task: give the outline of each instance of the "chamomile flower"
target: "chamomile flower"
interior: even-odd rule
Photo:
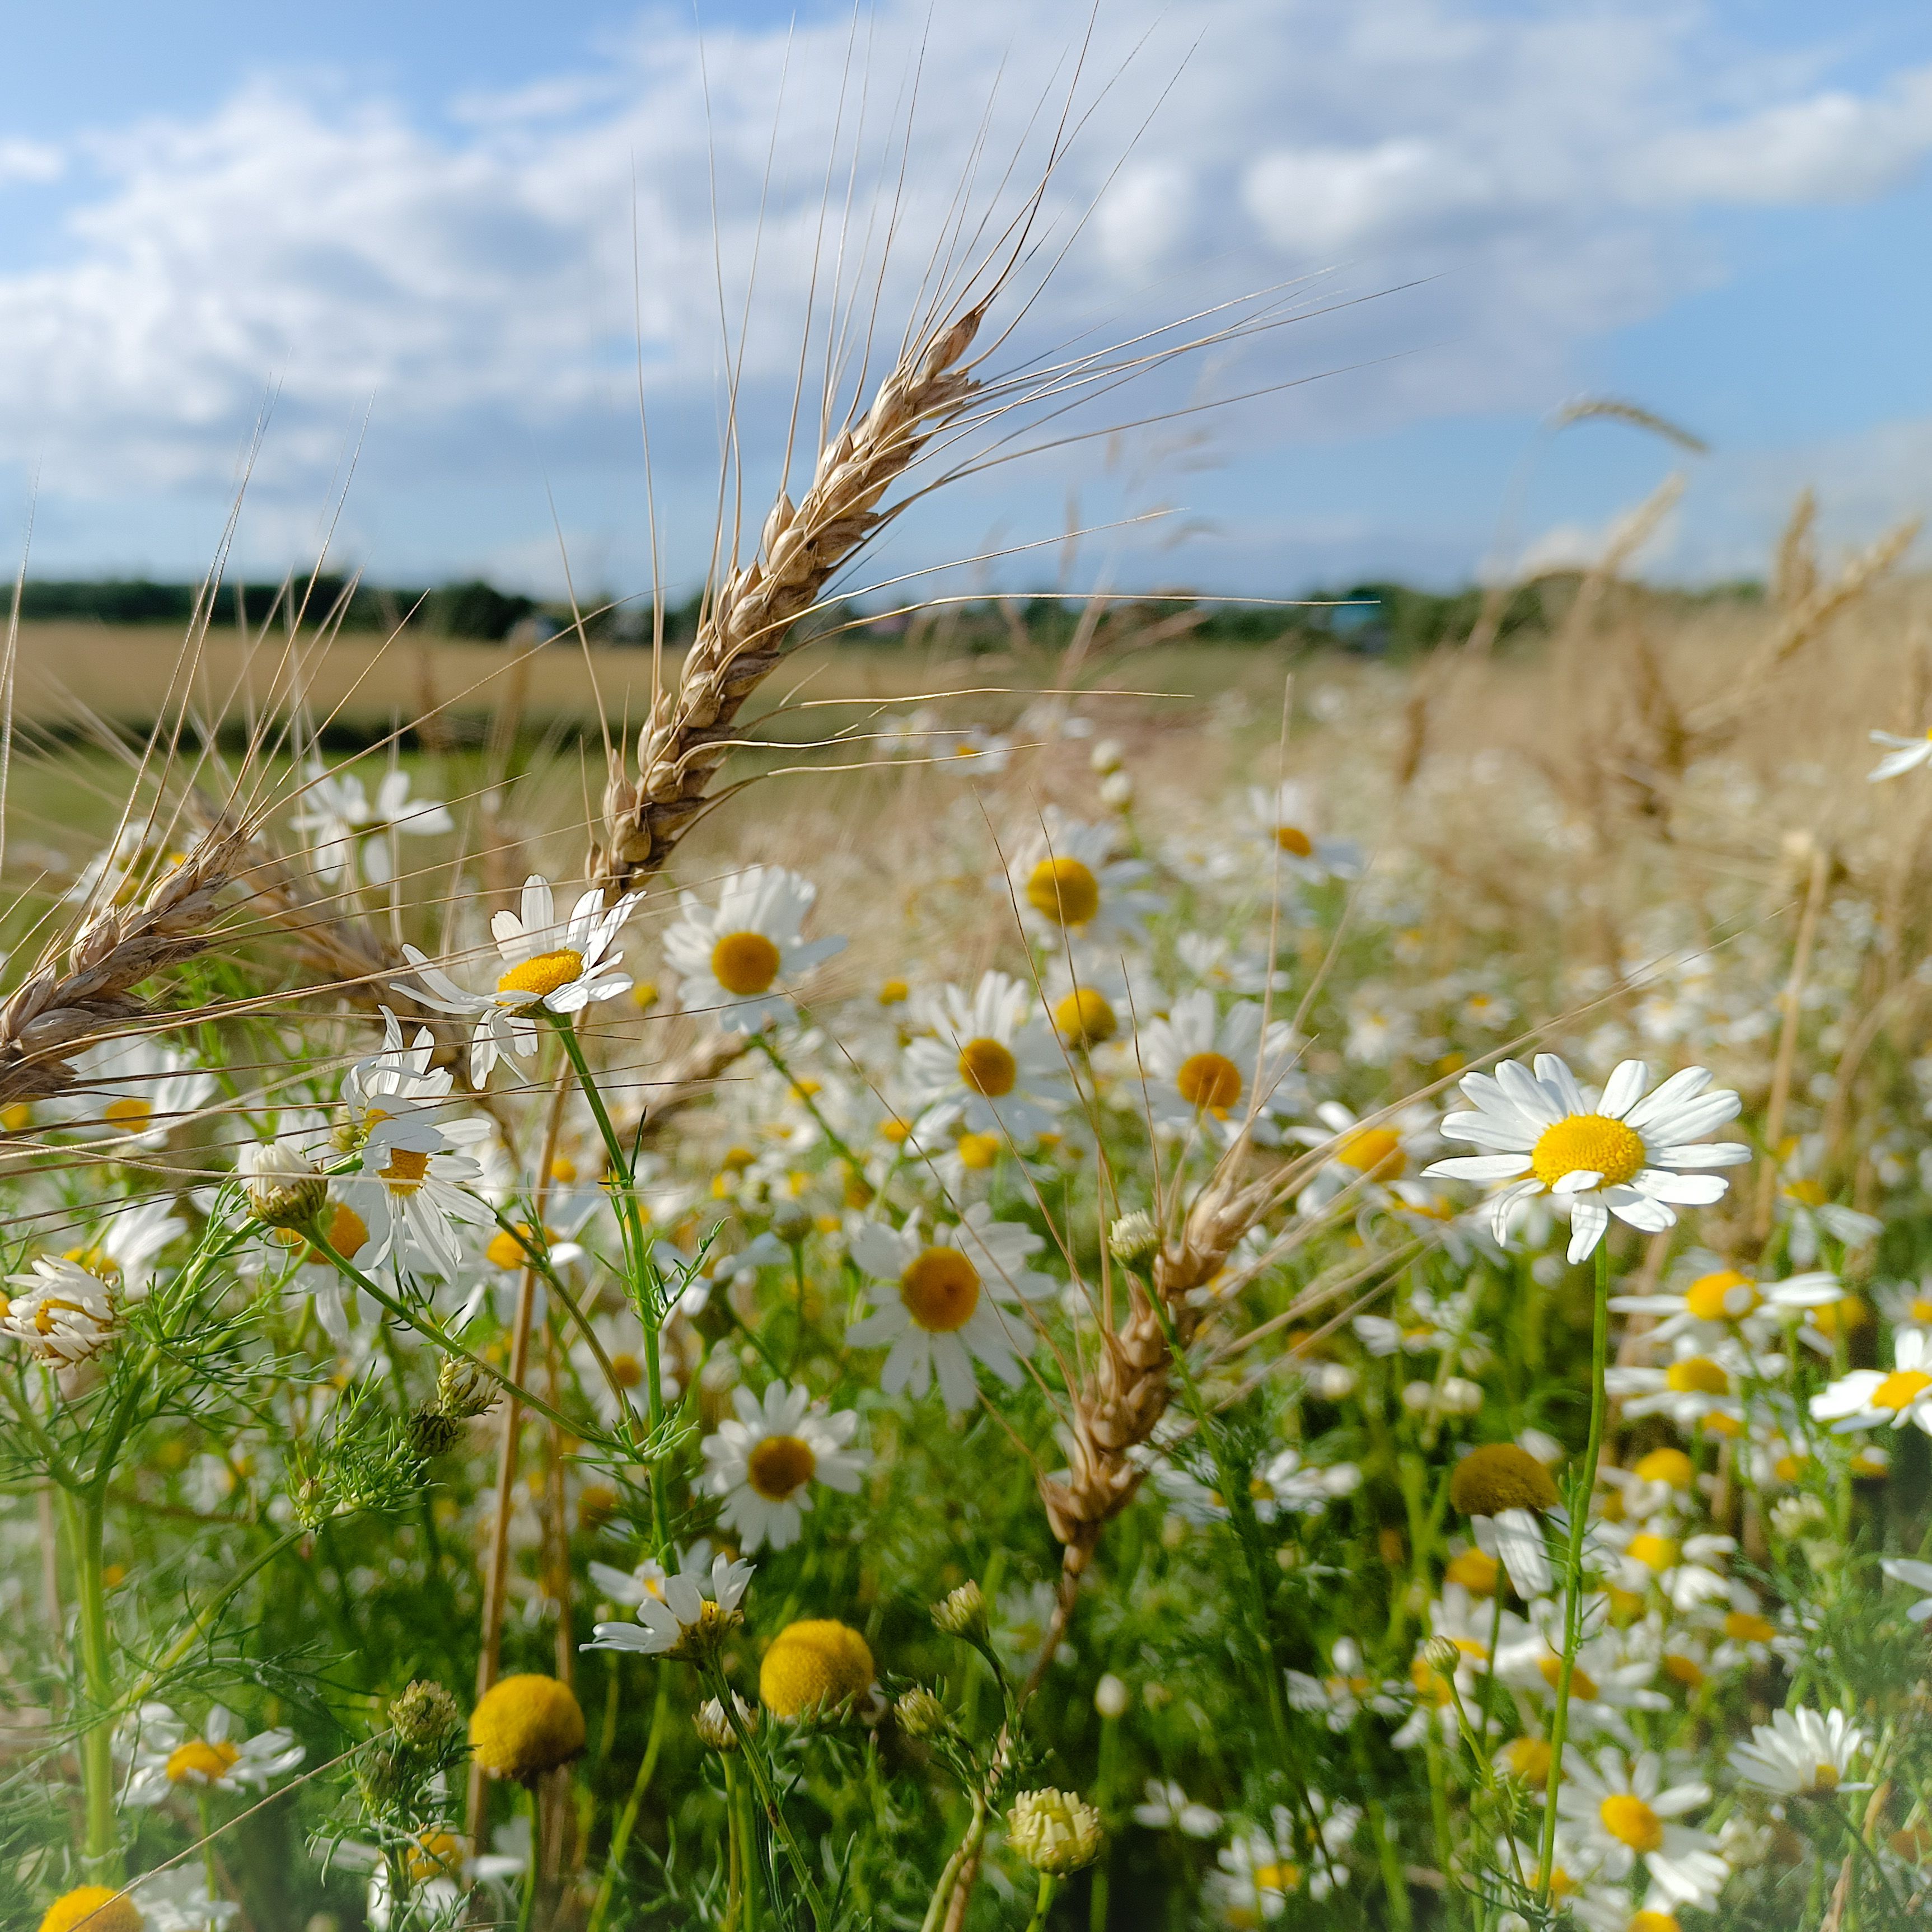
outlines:
[[[1124,946],[1139,944],[1144,938],[1146,918],[1161,908],[1160,895],[1141,889],[1150,869],[1144,862],[1114,857],[1119,832],[1113,826],[1086,824],[1048,807],[1036,832],[1023,844],[1009,868],[1009,884],[1028,932],[1063,952],[1070,943],[1106,956],[1117,954]]]
[[[1856,1370],[1837,1380],[1810,1400],[1810,1412],[1816,1420],[1832,1423],[1834,1434],[1877,1426],[1902,1427],[1908,1420],[1932,1436],[1932,1331],[1913,1328],[1898,1330],[1894,1340],[1894,1365],[1892,1371]]]
[[[619,1650],[676,1658],[693,1657],[742,1622],[740,1606],[754,1571],[754,1564],[718,1553],[712,1558],[708,1570],[698,1566],[701,1554],[709,1546],[700,1545],[688,1555],[684,1568],[664,1579],[660,1594],[644,1594],[638,1604],[637,1623],[598,1623],[592,1640],[580,1648]]]
[[[455,1224],[479,1226],[494,1221],[490,1209],[473,1190],[482,1174],[478,1162],[453,1150],[439,1128],[420,1114],[394,1116],[376,1124],[362,1150],[360,1174],[335,1178],[332,1188],[365,1228],[373,1245],[358,1264],[365,1273],[388,1262],[400,1270],[454,1277],[463,1266],[464,1251]]]
[[[1932,1618],[1932,1564],[1907,1558],[1887,1558],[1882,1561],[1880,1568],[1886,1576],[1903,1583],[1912,1590],[1929,1593],[1922,1599],[1910,1606],[1905,1614],[1911,1622],[1922,1622]]]
[[[1760,1789],[1786,1797],[1868,1789],[1870,1786],[1850,1783],[1846,1777],[1865,1742],[1862,1731],[1837,1708],[1822,1713],[1804,1708],[1774,1712],[1769,1724],[1754,1725],[1750,1743],[1733,1745],[1728,1761],[1736,1775]]]
[[[1031,1352],[1032,1330],[1019,1306],[1054,1292],[1051,1278],[1028,1267],[1028,1258],[1043,1244],[1042,1236],[1020,1224],[996,1222],[983,1202],[968,1208],[959,1222],[921,1233],[916,1216],[901,1230],[869,1222],[859,1229],[851,1242],[852,1260],[874,1283],[868,1315],[846,1330],[846,1342],[854,1347],[890,1346],[880,1382],[886,1393],[922,1396],[935,1375],[949,1408],[969,1408],[977,1397],[973,1364],[980,1363],[1010,1387],[1022,1379],[1019,1358]]]
[[[1721,1198],[1728,1184],[1718,1176],[1685,1170],[1735,1166],[1750,1159],[1750,1149],[1739,1142],[1708,1142],[1702,1137],[1738,1112],[1740,1097],[1730,1089],[1708,1091],[1712,1076],[1702,1068],[1685,1069],[1646,1095],[1648,1070],[1642,1061],[1622,1061],[1593,1103],[1558,1056],[1540,1054],[1531,1069],[1514,1061],[1501,1063],[1493,1075],[1471,1073],[1460,1084],[1475,1111],[1447,1114],[1441,1132],[1496,1151],[1437,1162],[1425,1172],[1432,1176],[1504,1184],[1489,1205],[1495,1234],[1502,1240],[1518,1204],[1546,1193],[1568,1204],[1572,1228],[1568,1258],[1574,1264],[1588,1258],[1602,1239],[1611,1214],[1642,1232],[1659,1233],[1676,1224],[1676,1206],[1708,1204]]]
[[[599,1315],[591,1318],[590,1325],[604,1352],[604,1361],[581,1336],[572,1345],[571,1359],[582,1388],[606,1429],[618,1426],[628,1413],[640,1413],[646,1408],[646,1354],[643,1326],[628,1310],[620,1313]],[[676,1376],[660,1361],[662,1391],[668,1399],[676,1399]]]
[[[754,1033],[793,1011],[788,992],[814,968],[844,948],[843,937],[806,940],[801,930],[818,894],[815,885],[800,874],[778,866],[754,866],[724,880],[715,909],[688,891],[680,895],[680,917],[664,937],[664,956],[680,976],[680,1001],[683,1011],[707,1013],[727,1030]]]
[[[1148,1779],[1144,1785],[1145,1802],[1132,1808],[1132,1818],[1142,1828],[1156,1831],[1178,1830],[1184,1836],[1204,1840],[1217,1837],[1222,1826],[1221,1814],[1205,1804],[1189,1798],[1181,1785],[1168,1780]]]
[[[32,1263],[32,1273],[7,1276],[9,1292],[0,1293],[0,1330],[21,1342],[32,1355],[52,1368],[69,1371],[96,1358],[112,1345],[123,1326],[119,1298],[98,1275],[64,1257],[39,1257]]]
[[[1410,1178],[1423,1160],[1439,1144],[1436,1115],[1427,1108],[1411,1107],[1364,1125],[1354,1113],[1340,1103],[1328,1100],[1315,1108],[1316,1125],[1296,1130],[1293,1137],[1310,1146],[1328,1149],[1328,1159],[1297,1200],[1298,1210],[1306,1215],[1316,1213],[1345,1190],[1371,1201],[1394,1198],[1412,1208],[1433,1205],[1436,1196]]]
[[[383,1044],[376,1053],[352,1064],[343,1076],[340,1098],[357,1131],[366,1131],[383,1120],[408,1112],[420,1112],[435,1119],[447,1142],[458,1146],[488,1138],[491,1130],[486,1120],[447,1118],[454,1084],[453,1072],[433,1066],[436,1042],[428,1028],[418,1029],[412,1041],[406,1044],[395,1015],[386,1006],[381,1009],[384,1024]]]
[[[911,1016],[928,1034],[908,1043],[904,1063],[905,1089],[916,1115],[913,1139],[920,1148],[938,1144],[952,1126],[1024,1146],[1050,1129],[1072,1098],[1061,1048],[1051,1029],[1034,1016],[1031,990],[1004,973],[991,970],[982,975],[970,996],[952,984],[914,995]]]
[[[812,1509],[814,1482],[848,1494],[856,1490],[868,1456],[850,1446],[859,1420],[856,1411],[815,1412],[808,1389],[777,1381],[768,1386],[762,1402],[742,1385],[733,1393],[736,1420],[727,1420],[701,1445],[706,1462],[705,1487],[726,1499],[722,1519],[751,1553],[766,1544],[776,1550],[788,1547],[799,1539],[802,1513]]]
[[[1713,1341],[1724,1331],[1739,1328],[1754,1341],[1768,1340],[1784,1319],[1804,1320],[1804,1311],[1838,1301],[1844,1292],[1835,1274],[1822,1270],[1808,1271],[1780,1280],[1762,1280],[1706,1256],[1695,1258],[1681,1284],[1663,1293],[1612,1297],[1612,1312],[1649,1314],[1658,1318],[1648,1336],[1654,1342],[1671,1342],[1687,1334],[1702,1341]]]
[[[1932,731],[1906,737],[1874,728],[1868,733],[1870,742],[1888,748],[1886,754],[1867,776],[1874,783],[1892,778],[1924,766],[1932,760]]]
[[[124,1803],[143,1807],[161,1803],[177,1790],[232,1792],[265,1789],[271,1781],[300,1766],[306,1753],[290,1731],[275,1728],[248,1738],[232,1713],[218,1705],[212,1708],[197,1731],[193,1731],[165,1704],[143,1704],[118,1742],[131,1767],[122,1796]]]
[[[1273,788],[1250,787],[1246,796],[1250,830],[1264,848],[1261,865],[1278,868],[1283,877],[1312,882],[1354,876],[1360,869],[1360,850],[1350,842],[1322,836],[1317,829],[1318,806],[1312,790],[1300,782],[1288,779]]]
[[[1166,1018],[1152,1019],[1138,1030],[1133,1049],[1156,1124],[1171,1132],[1184,1132],[1201,1126],[1225,1140],[1235,1137],[1254,1114],[1250,1137],[1262,1144],[1275,1144],[1281,1134],[1271,1113],[1290,1111],[1300,1097],[1290,1073],[1294,1055],[1292,1029],[1285,1021],[1264,1025],[1263,1008],[1257,1001],[1238,1000],[1218,1017],[1214,993],[1201,988],[1174,1000]]]
[[[56,1106],[62,1123],[91,1136],[111,1138],[136,1148],[162,1147],[171,1131],[209,1100],[215,1089],[214,1076],[195,1067],[190,1060],[149,1036],[136,1034],[89,1047],[72,1057],[75,1086]]]
[[[398,768],[384,773],[372,801],[360,777],[350,772],[327,775],[318,764],[310,766],[303,810],[290,819],[291,829],[309,833],[309,849],[316,872],[324,880],[344,880],[352,886],[359,878],[373,885],[387,884],[399,871],[398,842],[402,838],[448,833],[454,824],[443,801],[410,798],[410,776]]]
[[[1654,1886],[1670,1903],[1713,1906],[1730,1872],[1711,1835],[1676,1821],[1709,1802],[1710,1786],[1700,1780],[1666,1786],[1662,1760],[1654,1753],[1641,1753],[1632,1761],[1618,1749],[1608,1748],[1592,1761],[1581,1754],[1566,1761],[1564,1785],[1558,1796],[1559,1816],[1570,1825],[1584,1850],[1599,1861],[1606,1877],[1626,1879],[1641,1859]]]
[[[472,1084],[481,1088],[502,1053],[528,1058],[536,1045],[536,1010],[566,1018],[590,1004],[614,998],[631,990],[632,976],[615,970],[623,956],[608,950],[636,902],[637,895],[627,895],[605,911],[600,892],[593,888],[580,896],[566,920],[557,919],[551,887],[540,875],[531,874],[524,886],[519,914],[500,910],[492,919],[492,930],[505,968],[490,993],[471,994],[407,944],[403,950],[425,989],[402,988],[423,1004],[453,1016],[475,1018],[471,1067]]]

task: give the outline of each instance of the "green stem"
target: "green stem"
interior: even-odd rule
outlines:
[[[786,1081],[793,1093],[797,1097],[834,1151],[848,1163],[856,1178],[863,1181],[863,1165],[844,1139],[833,1129],[812,1094],[806,1091],[767,1036],[761,1032],[752,1035],[753,1043]]]
[[[670,1708],[670,1681],[668,1672],[660,1668],[656,1706],[644,1754],[626,1804],[615,1827],[606,1857],[605,1869],[586,1932],[600,1932],[611,1903],[626,1852],[666,1736]]]
[[[544,1851],[544,1809],[536,1784],[533,1783],[525,1787],[531,1823],[530,1852],[525,1872],[517,1932],[532,1932]]]
[[[1052,1874],[1043,1871],[1040,1874],[1039,1885],[1034,1909],[1026,1932],[1043,1932],[1048,1912],[1059,1886],[1060,1881]]]
[[[1610,1264],[1607,1228],[1597,1247],[1594,1274],[1590,1419],[1583,1466],[1571,1486],[1570,1532],[1566,1558],[1564,1638],[1551,1728],[1550,1754],[1537,1879],[1538,1904],[1547,1906],[1552,1882],[1558,1806],[1573,1678],[1581,1636],[1584,1547],[1600,1452],[1606,1402],[1605,1378],[1607,1354]]]
[[[988,1811],[983,1796],[976,1790],[971,1794],[972,1815],[967,1830],[942,1871],[921,1925],[920,1932],[938,1932],[967,1863],[976,1854],[985,1836]]]
[[[714,1663],[707,1672],[713,1690],[731,1726],[770,1824],[786,1851],[813,1922],[821,1932],[830,1932],[832,1920],[812,1877],[811,1870],[791,1826],[784,1816],[758,1745],[739,1715],[735,1696],[721,1668]]]
[[[722,1932],[737,1932],[743,1905],[747,1855],[742,1834],[738,1779],[733,1753],[722,1754],[722,1768],[725,1786],[728,1852],[728,1899]]]
[[[110,1662],[104,1568],[104,1508],[98,1494],[91,1490],[80,1496],[61,1492],[77,1588],[80,1658],[89,1712],[79,1742],[85,1803],[84,1854],[90,1873],[116,1886],[121,1882],[121,1862],[115,1815],[115,1779],[112,1750],[114,1697]]]

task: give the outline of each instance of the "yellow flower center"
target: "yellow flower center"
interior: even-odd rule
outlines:
[[[500,992],[519,992],[544,998],[573,982],[582,975],[584,963],[581,953],[567,948],[536,956],[511,968],[500,977],[496,989]]]
[[[1631,1793],[1612,1794],[1602,1801],[1599,1808],[1600,1821],[1610,1835],[1637,1852],[1648,1853],[1660,1850],[1664,1840],[1664,1825],[1645,1801]]]
[[[348,1204],[338,1203],[335,1204],[326,1234],[330,1245],[338,1253],[351,1260],[370,1239],[368,1229],[360,1216]]]
[[[1534,1144],[1531,1156],[1534,1175],[1547,1187],[1552,1187],[1569,1174],[1586,1171],[1598,1174],[1604,1186],[1627,1184],[1642,1170],[1646,1152],[1640,1135],[1622,1122],[1598,1114],[1567,1116],[1543,1131]]]
[[[392,1194],[403,1196],[412,1196],[419,1191],[425,1178],[430,1156],[426,1152],[398,1148],[392,1150],[388,1163],[379,1174]]]
[[[1700,1276],[1685,1290],[1687,1310],[1700,1321],[1711,1322],[1738,1318],[1754,1311],[1761,1300],[1753,1282],[1736,1270],[1728,1269]]]
[[[766,992],[777,976],[782,962],[779,949],[772,940],[760,932],[746,931],[726,934],[717,940],[712,950],[711,964],[714,976],[727,992],[738,997],[754,997]]]
[[[1694,1658],[1679,1653],[1666,1653],[1662,1660],[1665,1673],[1677,1682],[1691,1690],[1700,1687],[1705,1680],[1705,1673],[1700,1664]]]
[[[1629,1557],[1658,1574],[1670,1568],[1678,1560],[1679,1546],[1673,1539],[1658,1534],[1646,1533],[1634,1537],[1627,1549]]]
[[[1834,1765],[1822,1762],[1815,1764],[1810,1789],[1828,1792],[1835,1790],[1840,1780],[1840,1772]]]
[[[1814,1208],[1823,1204],[1827,1197],[1822,1184],[1814,1179],[1800,1179],[1790,1183],[1785,1191],[1789,1197],[1802,1205]]]
[[[1688,1490],[1694,1481],[1695,1470],[1690,1458],[1679,1449],[1666,1446],[1652,1450],[1640,1458],[1634,1466],[1633,1473],[1642,1480],[1665,1483],[1673,1489]]]
[[[1862,1298],[1855,1294],[1842,1297],[1838,1301],[1808,1310],[1813,1325],[1827,1339],[1835,1340],[1841,1331],[1847,1335],[1869,1324],[1871,1312]]]
[[[1219,1053],[1210,1052],[1192,1054],[1182,1063],[1175,1076],[1176,1085],[1181,1098],[1190,1106],[1222,1116],[1238,1101],[1242,1089],[1242,1076],[1232,1061]]]
[[[1078,858],[1061,857],[1041,860],[1034,868],[1025,888],[1025,898],[1035,910],[1062,927],[1082,927],[1094,918],[1100,908],[1100,884],[1093,872]]]
[[[1066,995],[1054,1006],[1052,1016],[1056,1028],[1068,1046],[1087,1048],[1112,1038],[1118,1030],[1118,1020],[1112,1005],[1102,994],[1091,988],[1080,988]]]
[[[1874,1390],[1870,1400],[1872,1408],[1895,1412],[1906,1409],[1916,1402],[1932,1384],[1932,1374],[1915,1370],[1898,1370],[1886,1376]]]
[[[1383,1180],[1398,1180],[1406,1170],[1406,1161],[1398,1133],[1385,1128],[1360,1129],[1348,1136],[1338,1147],[1334,1157],[1339,1163]]]
[[[1533,1787],[1540,1787],[1547,1779],[1551,1752],[1550,1744],[1540,1738],[1519,1738],[1505,1746],[1502,1754],[1510,1772],[1523,1783]]]
[[[1673,1392],[1720,1396],[1728,1393],[1728,1377],[1724,1369],[1715,1361],[1704,1357],[1690,1357],[1672,1363],[1666,1372],[1667,1388]]]
[[[171,1784],[186,1782],[212,1783],[219,1781],[238,1760],[240,1754],[237,1747],[224,1741],[216,1744],[197,1739],[187,1742],[172,1751],[166,1762],[165,1773]]]
[[[960,1136],[956,1150],[963,1167],[971,1171],[986,1171],[995,1166],[1003,1144],[996,1135],[967,1133]]]
[[[1444,1581],[1457,1584],[1473,1595],[1486,1597],[1492,1593],[1496,1587],[1498,1567],[1496,1559],[1477,1548],[1470,1548],[1454,1558],[1444,1568]]]
[[[903,1272],[899,1283],[901,1299],[916,1326],[929,1334],[950,1334],[962,1328],[975,1312],[980,1294],[980,1278],[973,1263],[958,1249],[932,1246],[924,1250]]]
[[[9,1133],[22,1132],[32,1124],[32,1109],[30,1102],[16,1102],[0,1109],[0,1129]]]
[[[644,1379],[644,1367],[635,1354],[620,1352],[610,1354],[610,1375],[620,1388],[627,1389],[639,1386]]]
[[[1305,859],[1312,856],[1313,850],[1312,841],[1306,832],[1293,825],[1280,825],[1275,829],[1275,841],[1279,849],[1293,856]]]
[[[34,1328],[41,1337],[51,1334],[58,1324],[57,1316],[62,1312],[91,1319],[90,1312],[83,1304],[67,1298],[50,1295],[42,1298],[34,1310]]]
[[[521,1268],[529,1256],[519,1234],[527,1236],[530,1232],[526,1224],[520,1224],[518,1233],[501,1228],[487,1244],[484,1252],[486,1258],[496,1267],[506,1269]]]
[[[1722,1627],[1727,1640],[1742,1643],[1768,1643],[1776,1634],[1774,1625],[1762,1616],[1752,1612],[1734,1610],[1726,1614]]]
[[[1286,1894],[1299,1888],[1302,1875],[1299,1868],[1290,1862],[1270,1862],[1255,1867],[1252,1879],[1257,1891]]]
[[[960,1052],[957,1066],[962,1081],[972,1090],[988,1098],[1002,1097],[1012,1091],[1017,1077],[1017,1063],[1012,1051],[999,1040],[982,1036],[968,1041]]]
[[[475,1759],[490,1775],[532,1783],[538,1775],[574,1760],[585,1748],[586,1727],[580,1707],[569,1687],[547,1677],[524,1673],[502,1678],[480,1700],[471,1716],[468,1734]]]
[[[133,1130],[144,1129],[150,1121],[153,1112],[152,1102],[146,1099],[123,1096],[109,1102],[103,1111],[104,1119],[116,1126]]]
[[[890,1006],[903,1003],[908,999],[910,994],[909,983],[902,978],[892,977],[883,981],[878,989],[877,998],[880,1006]]]
[[[752,1448],[747,1460],[747,1480],[750,1488],[766,1501],[776,1503],[786,1500],[813,1478],[817,1464],[814,1453],[808,1444],[794,1436],[775,1435],[762,1438]]]
[[[39,1922],[39,1932],[75,1932],[82,1928],[85,1932],[142,1932],[145,1918],[131,1897],[121,1897],[114,1887],[88,1884],[66,1892],[54,1902]]]
[[[454,1878],[459,1874],[463,1859],[463,1844],[452,1832],[432,1828],[421,1833],[406,1854],[406,1868],[411,1882],[422,1884],[440,1878]]]
[[[1646,1908],[1636,1912],[1629,1922],[1625,1932],[1681,1932],[1680,1922],[1672,1914]]]
[[[1573,1668],[1571,1676],[1572,1695],[1586,1702],[1594,1701],[1598,1694],[1598,1688],[1588,1672],[1579,1665]],[[1552,1691],[1558,1688],[1561,1676],[1562,1659],[1558,1655],[1549,1652],[1538,1660],[1538,1671]]]
[[[812,1619],[791,1624],[779,1634],[763,1659],[759,1673],[759,1696],[767,1709],[782,1718],[838,1706],[864,1692],[873,1679],[874,1662],[868,1647],[859,1632],[837,1621]]]

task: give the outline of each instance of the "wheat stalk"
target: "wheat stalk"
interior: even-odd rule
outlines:
[[[64,950],[55,948],[0,1009],[0,1105],[48,1098],[70,1086],[76,1077],[67,1049],[97,1036],[128,1031],[156,1010],[135,990],[146,980],[207,949],[218,896],[236,878],[244,838],[231,831],[204,840],[190,854],[164,870],[139,905],[108,908],[86,919]]]
[[[970,371],[958,366],[975,338],[986,309],[983,302],[919,338],[882,382],[866,415],[842,430],[820,453],[812,484],[796,508],[782,490],[765,524],[757,556],[719,582],[673,692],[659,692],[638,743],[638,777],[629,777],[620,752],[613,752],[603,803],[603,826],[593,845],[589,874],[613,900],[661,869],[672,848],[704,806],[711,783],[728,749],[734,719],[747,698],[782,658],[792,628],[814,608],[831,574],[874,535],[890,514],[878,508],[881,499],[941,427],[957,417],[979,387]]]

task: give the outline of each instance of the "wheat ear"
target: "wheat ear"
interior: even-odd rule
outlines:
[[[86,919],[64,950],[48,956],[0,1009],[0,1104],[15,1104],[49,1097],[70,1085],[76,1077],[66,1050],[96,1035],[128,1031],[157,1010],[134,989],[156,974],[204,950],[214,942],[210,928],[219,895],[236,878],[243,840],[232,833],[205,840],[193,852],[164,871],[138,906],[109,908]]]
[[[974,340],[984,314],[983,302],[919,339],[883,382],[864,417],[842,430],[820,453],[812,483],[796,507],[782,490],[765,523],[757,556],[723,576],[684,662],[675,692],[660,692],[638,744],[638,775],[633,781],[614,752],[603,803],[603,826],[592,850],[590,874],[610,898],[638,886],[657,871],[704,804],[742,704],[784,657],[792,628],[814,608],[832,574],[876,532],[891,513],[878,508],[884,496],[943,425],[956,418],[978,390],[974,377],[958,366]]]

